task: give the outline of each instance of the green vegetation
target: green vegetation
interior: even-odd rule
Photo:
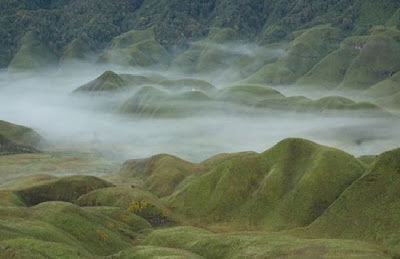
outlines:
[[[274,147],[261,154],[250,154],[230,159],[216,166],[206,173],[190,182],[170,197],[171,206],[189,217],[209,223],[214,222],[228,222],[233,225],[244,226],[260,226],[266,229],[280,230],[308,225],[323,213],[326,208],[355,180],[363,174],[364,168],[361,163],[349,155],[338,150],[327,148],[308,141],[297,139],[289,139],[279,143]]]
[[[285,98],[280,92],[271,88],[262,86],[254,85],[238,85],[230,87],[220,90],[220,91],[217,97],[219,100],[243,104],[248,105],[254,105],[262,100],[275,99]]]
[[[60,60],[64,62],[68,61],[87,60],[95,55],[94,51],[89,47],[87,43],[82,40],[83,39],[77,38],[79,39],[74,39],[72,42],[67,45],[65,49],[60,58]]]
[[[37,182],[40,182],[40,177],[26,177],[19,179],[15,179],[23,176],[27,176],[36,174],[57,176],[74,175],[101,175],[106,178],[111,172],[119,167],[119,163],[112,161],[86,153],[80,152],[53,152],[51,153],[35,153],[0,156],[0,176],[2,180],[0,183],[0,189],[6,189],[9,185],[12,189],[15,183],[17,188],[22,187],[27,187]],[[50,176],[49,179],[44,178],[46,180],[53,179]]]
[[[57,177],[43,174],[30,174],[5,181],[0,187],[0,256],[23,258],[89,258],[103,256],[111,256],[117,258],[150,258],[158,256],[184,258],[235,258],[298,257],[303,258],[326,257],[350,257],[387,258],[399,256],[400,248],[397,232],[399,219],[397,209],[398,184],[400,148],[377,156],[365,156],[357,159],[342,151],[301,139],[286,139],[261,154],[251,152],[217,155],[199,163],[191,163],[169,155],[159,155],[146,159],[130,160],[124,163],[119,172],[109,176],[117,186],[96,177],[82,176]],[[43,163],[48,166],[50,158],[44,159],[43,154],[29,154],[30,164]],[[28,154],[11,156],[0,164],[18,162],[23,164]],[[202,226],[211,230],[185,226],[173,227],[168,223]],[[266,89],[254,88],[255,92],[263,94]],[[25,170],[23,165],[19,165],[18,173]],[[269,230],[291,230],[278,232],[266,232]],[[152,229],[152,225],[161,228]]]
[[[38,69],[56,64],[57,60],[56,56],[50,49],[37,39],[38,37],[34,32],[28,31],[21,40],[19,44],[19,50],[14,56],[9,65],[9,70],[21,70]]]
[[[335,51],[328,55],[317,64],[305,75],[296,82],[296,85],[316,89],[336,89],[344,90],[348,89],[357,90],[365,90],[363,95],[374,99],[385,106],[385,100],[376,99],[386,95],[390,95],[398,91],[397,83],[400,60],[400,43],[399,39],[400,33],[396,28],[374,27],[367,36],[348,37],[343,41],[339,50]]]
[[[4,121],[0,120],[0,155],[8,154],[23,153],[33,153],[38,152],[37,149],[42,139],[40,135],[33,130],[29,128]]]
[[[143,86],[140,90],[123,102],[119,109],[119,112],[125,114],[132,114],[145,117],[167,118],[184,117],[192,116],[197,113],[205,111],[208,107],[207,103],[213,100],[202,92],[198,90],[193,89],[189,91],[178,93],[170,93],[151,86]],[[185,87],[186,86],[178,86],[178,88]]]
[[[114,185],[101,179],[93,176],[69,176],[63,178],[45,181],[41,181],[36,184],[35,185],[19,189],[16,192],[21,198],[27,206],[31,206],[47,201],[62,201],[73,202],[78,199],[81,195],[85,194],[95,189],[110,187]]]
[[[221,233],[217,234],[201,229],[190,227],[178,227],[168,229],[156,230],[149,235],[144,242],[146,245],[166,247],[177,249],[181,249],[182,252],[189,251],[205,258],[272,258],[276,257],[301,258],[322,258],[326,257],[347,258],[357,257],[378,258],[391,258],[382,252],[378,246],[358,241],[344,240],[314,239],[302,239],[279,233],[247,232]]]
[[[145,67],[164,63],[168,63],[169,58],[167,50],[158,43],[155,39],[154,28],[150,28],[142,31],[138,30],[133,30],[120,35],[113,39],[110,47],[100,58],[99,62],[109,62],[124,65]]]
[[[143,76],[127,74],[118,74],[112,71],[105,71],[104,73],[94,80],[87,83],[77,88],[74,92],[91,92],[114,91],[118,91],[126,89],[130,87],[140,86],[141,85],[151,83],[154,81],[147,77]]]
[[[400,255],[400,242],[397,232],[400,220],[398,210],[399,206],[398,195],[400,180],[400,160],[398,159],[400,154],[400,148],[392,151],[386,152],[377,157],[375,161],[368,170],[364,176],[351,185],[327,210],[324,214],[308,227],[306,231],[316,236],[332,237],[336,238],[365,240],[377,242],[385,244],[396,256]]]
[[[172,214],[158,198],[153,194],[136,187],[134,185],[131,187],[118,187],[98,189],[81,196],[76,202],[77,205],[82,206],[95,206],[99,208],[102,206],[118,207],[125,211],[132,212],[142,217],[151,223],[156,225],[162,223],[161,220],[169,221],[173,221],[174,219]]]
[[[303,32],[290,43],[286,54],[280,57],[277,62],[267,65],[248,78],[247,81],[251,83],[272,84],[288,84],[293,83],[307,72],[324,57],[336,49],[342,39],[341,31],[328,25],[322,25],[314,27]]]
[[[208,82],[204,80],[197,79],[191,78],[185,78],[181,79],[178,79],[174,80],[168,79],[162,80],[156,83],[170,90],[184,90],[189,91],[193,89],[194,90],[207,92],[208,91],[213,91],[215,90],[215,86]]]
[[[339,87],[342,88],[348,88],[365,90],[380,81],[390,77],[400,70],[400,43],[399,39],[400,33],[399,31],[390,29],[381,31],[377,28],[371,35],[363,46],[359,56],[355,58],[351,65],[347,71],[343,81]]]
[[[265,100],[258,102],[255,106],[256,108],[263,109],[284,110],[292,112],[322,112],[326,114],[348,113],[349,114],[356,112],[358,116],[390,116],[390,113],[382,109],[376,105],[372,103],[364,102],[355,102],[347,98],[338,96],[330,96],[315,100],[312,100],[305,97],[299,96],[291,97]]]
[[[212,28],[205,40],[195,43],[186,51],[174,59],[171,65],[172,69],[180,70],[182,69],[186,72],[192,72],[203,73],[216,72],[216,70],[220,70],[227,69],[229,66],[237,57],[229,51],[229,49],[224,48],[223,44],[232,42],[238,39],[238,36],[234,30],[223,28]]]
[[[173,156],[160,154],[144,160],[129,160],[124,163],[119,173],[124,178],[132,178],[141,180],[146,189],[160,197],[172,194],[174,190],[178,188],[181,183],[185,182],[185,179],[198,175],[205,171],[208,167],[206,165],[198,164],[194,164]]]

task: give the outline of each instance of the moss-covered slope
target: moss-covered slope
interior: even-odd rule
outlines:
[[[338,48],[342,38],[341,31],[338,29],[325,24],[320,26],[316,26],[303,32],[290,43],[287,53],[280,58],[279,58],[277,62],[267,65],[248,78],[247,81],[251,83],[272,84],[288,84],[293,83],[298,79],[305,74],[316,64],[327,55]]]
[[[41,136],[33,130],[29,128],[4,121],[0,120],[0,155],[4,154],[27,153],[32,153],[36,152],[39,145],[42,140]]]
[[[73,202],[77,199],[82,195],[87,193],[95,189],[109,187],[113,186],[112,184],[99,178],[91,176],[71,176],[67,177],[63,177],[59,179],[55,179],[46,181],[40,181],[36,184],[27,187],[23,187],[15,191],[18,195],[24,202],[27,206],[31,206],[47,201],[62,201]]]
[[[120,91],[132,87],[139,86],[145,84],[151,83],[154,81],[149,78],[143,76],[128,74],[118,74],[112,71],[106,71],[95,79],[77,88],[74,92],[99,92],[116,91]]]
[[[400,148],[392,151],[386,152],[377,157],[375,161],[371,166],[363,177],[355,182],[327,209],[325,213],[314,222],[307,230],[315,235],[336,238],[360,239],[383,243],[395,249],[397,254],[400,254],[400,242],[398,234],[399,224],[400,220],[398,211],[399,205],[400,165]]]
[[[155,40],[154,28],[148,28],[150,29],[139,31],[141,30],[132,30],[114,38],[109,49],[100,57],[100,62],[109,62],[124,65],[144,67],[164,63],[168,63],[169,59],[169,55],[166,49]]]
[[[360,257],[375,258],[391,258],[382,251],[380,247],[375,245],[364,242],[348,240],[310,239],[302,239],[279,233],[247,232],[221,233],[215,233],[202,229],[190,227],[178,227],[174,228],[157,230],[151,233],[145,240],[144,244],[149,245],[149,250],[155,246],[167,247],[177,249],[183,252],[188,251],[207,258],[313,258],[356,258]],[[157,255],[156,251],[152,254]]]
[[[14,71],[19,70],[40,69],[40,68],[52,66],[56,64],[58,60],[55,54],[42,42],[38,39],[38,35],[32,31],[28,31],[21,40],[19,44],[19,50],[14,56],[9,65],[9,69]]]

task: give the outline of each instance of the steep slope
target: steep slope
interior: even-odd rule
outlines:
[[[116,37],[112,40],[110,48],[106,52],[102,54],[99,60],[101,62],[132,66],[147,67],[153,65],[157,65],[164,64],[169,62],[169,55],[166,49],[155,40],[154,28],[152,27],[148,29],[140,31],[138,30],[133,30],[120,35]]]
[[[112,187],[112,184],[99,178],[91,176],[71,176],[58,179],[54,179],[45,181],[40,181],[35,184],[31,186],[21,188],[16,190],[15,192],[24,202],[27,206],[31,206],[47,201],[62,201],[73,202],[78,199],[81,195],[85,194],[95,189],[101,188]]]
[[[391,87],[396,81],[395,74],[399,71],[400,55],[400,31],[394,28],[375,27],[365,36],[347,37],[341,44],[340,49],[329,54],[318,63],[306,74],[297,81],[295,85],[318,89],[333,89],[337,88],[341,90],[366,90],[365,96],[376,98],[382,96],[386,88]]]
[[[323,258],[356,258],[360,257],[373,258],[390,258],[390,256],[384,253],[380,247],[366,242],[348,240],[306,239],[297,238],[280,233],[254,231],[250,232],[216,233],[202,229],[191,227],[176,227],[174,228],[155,230],[145,239],[144,244],[150,249],[156,246],[167,247],[177,249],[181,251],[189,251],[205,258],[216,258],[220,259],[239,258]]]
[[[145,160],[127,161],[120,173],[126,180],[131,177],[142,180],[146,188],[160,196],[167,196],[171,207],[176,211],[196,221],[210,223],[229,223],[235,226],[258,226],[268,229],[288,229],[301,226],[306,226],[320,216],[328,206],[336,200],[344,190],[363,174],[365,169],[363,164],[353,157],[339,150],[321,146],[309,141],[298,139],[288,139],[279,143],[274,147],[261,154],[251,153],[241,153],[228,156],[216,157],[198,164],[192,164],[171,156],[161,155]]]
[[[62,53],[60,59],[60,61],[66,62],[70,61],[87,60],[93,57],[94,57],[95,53],[94,52],[91,48],[86,42],[79,38],[77,38],[70,42],[66,47]]]
[[[347,71],[343,81],[339,87],[340,88],[347,88],[360,90],[364,90],[379,82],[380,81],[390,77],[400,70],[400,31],[391,29],[380,31],[378,28],[375,32],[374,30],[371,35],[362,47],[361,53],[353,62]]]
[[[81,86],[74,90],[74,92],[99,92],[114,91],[118,91],[126,89],[129,87],[133,87],[138,86],[145,84],[152,83],[153,81],[145,76],[141,76],[128,74],[118,74],[112,71],[106,71],[97,78]]]
[[[339,29],[326,25],[319,25],[311,28],[303,32],[290,43],[286,54],[279,58],[277,62],[267,65],[248,78],[247,81],[251,83],[272,84],[288,84],[293,83],[307,72],[324,57],[336,49],[342,39],[341,32]]]
[[[315,235],[333,238],[359,239],[372,241],[384,244],[395,249],[397,254],[400,254],[400,243],[398,232],[400,221],[398,209],[400,205],[399,200],[400,195],[399,191],[400,179],[400,149],[396,149],[382,154],[378,157],[364,176],[353,184],[328,208],[324,214],[308,227],[307,231]]]
[[[173,156],[160,154],[147,159],[139,160],[129,160],[125,162],[121,169],[120,173],[121,177],[129,179],[130,178],[135,178],[143,181],[144,187],[159,196],[166,196],[171,194],[185,179],[195,175],[201,174],[203,172],[208,168],[200,164],[193,164]]]
[[[81,196],[79,198],[75,203],[81,207],[94,206],[99,209],[104,206],[111,207],[117,207],[125,211],[132,212],[146,220],[153,225],[157,225],[175,220],[173,215],[170,210],[166,208],[164,204],[153,194],[147,191],[145,191],[132,185],[131,187],[118,187],[97,189]]]
[[[21,70],[38,69],[44,67],[48,67],[57,64],[57,58],[55,54],[42,42],[38,40],[38,35],[32,31],[28,31],[21,40],[20,45],[18,51],[14,56],[9,65],[10,71]]]
[[[210,106],[212,99],[204,93],[198,90],[186,91],[178,93],[171,93],[160,90],[152,86],[144,86],[132,96],[123,102],[118,111],[123,114],[128,114],[146,117],[163,118],[187,117],[202,113],[205,114],[208,110],[212,110],[212,106]],[[177,87],[181,89],[181,86]]]
[[[32,153],[36,152],[39,145],[42,140],[41,136],[33,130],[29,128],[4,121],[0,120],[0,154],[28,153]]]
[[[293,96],[289,97],[272,99],[272,98],[261,101],[255,104],[255,107],[259,110],[275,110],[299,113],[323,113],[326,115],[347,115],[351,116],[357,114],[357,116],[382,117],[391,116],[391,114],[385,110],[382,109],[375,104],[368,102],[356,102],[347,98],[339,96],[329,96],[314,100],[301,96]]]
[[[233,29],[241,39],[260,40],[267,42],[275,42],[280,41],[293,31],[308,28],[320,24],[331,24],[349,32],[364,33],[370,26],[379,25],[398,26],[399,9],[400,5],[398,1],[388,0],[383,1],[345,0],[338,1],[332,0],[327,1],[315,0],[308,1],[288,0],[209,0],[184,2],[176,0],[134,0],[119,0],[111,2],[103,0],[32,1],[24,0],[18,2],[12,1],[3,1],[0,5],[0,67],[6,67],[18,51],[18,43],[27,31],[37,31],[41,42],[48,42],[53,53],[60,57],[68,45],[76,39],[82,39],[94,52],[101,52],[110,42],[115,37],[131,30],[142,30],[155,26],[156,41],[168,47],[175,45],[181,46],[205,37],[213,26]]]
[[[79,257],[90,258],[101,256],[111,255],[116,253],[131,246],[130,242],[132,237],[136,236],[138,231],[151,227],[145,220],[129,212],[114,208],[103,207],[98,209],[84,209],[72,204],[63,202],[46,202],[39,205],[28,208],[24,208],[0,207],[0,254],[6,258],[19,255],[23,258],[69,258],[75,258]]]
[[[234,55],[229,49],[223,47],[223,44],[233,42],[238,39],[238,35],[234,30],[225,28],[212,28],[204,41],[196,42],[186,51],[174,59],[171,65],[171,69],[176,70],[182,69],[186,72],[190,72],[205,73],[214,72],[217,70],[227,69],[229,66],[238,55]]]

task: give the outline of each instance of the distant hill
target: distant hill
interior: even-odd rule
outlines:
[[[362,34],[374,25],[400,26],[400,2],[392,0],[375,1],[371,0],[330,0],[326,1],[316,0],[309,1],[289,0],[224,0],[220,1],[212,0],[195,1],[175,0],[118,0],[114,1],[94,0],[22,0],[20,1],[1,1],[0,6],[0,67],[6,67],[24,44],[23,39],[26,33],[33,32],[38,34],[37,40],[47,49],[58,57],[83,57],[81,50],[100,53],[111,41],[115,37],[131,30],[142,30],[155,26],[155,40],[168,48],[174,45],[184,46],[189,42],[204,38],[213,27],[229,28],[236,32],[240,39],[256,40],[263,43],[279,41],[286,38],[291,32],[321,24],[330,24],[349,33]],[[78,47],[79,51],[71,50],[71,47]]]
[[[8,154],[23,153],[31,153],[38,152],[37,148],[42,140],[42,137],[38,133],[31,129],[26,127],[14,124],[4,121],[0,120],[0,155]]]

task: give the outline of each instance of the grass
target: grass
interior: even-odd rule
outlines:
[[[391,114],[375,104],[367,102],[355,102],[352,100],[344,97],[336,96],[330,96],[321,98],[316,100],[312,100],[302,96],[292,96],[292,97],[273,99],[269,99],[258,102],[255,107],[261,110],[266,109],[280,110],[292,112],[316,112],[328,114],[341,114],[345,113],[350,114],[357,114],[357,116],[375,116],[380,117],[387,116],[391,116]]]
[[[77,38],[70,42],[65,48],[60,58],[61,61],[66,62],[64,61],[81,60],[86,60],[91,57],[94,56],[94,52],[91,48],[85,41],[80,38]]]
[[[152,246],[135,246],[135,247],[125,250],[120,253],[118,258],[135,259],[139,259],[162,258],[175,258],[177,259],[182,258],[182,259],[189,258],[198,259],[205,258],[190,252],[180,249]]]
[[[170,58],[166,49],[155,40],[154,28],[151,27],[146,30],[132,30],[115,37],[112,41],[109,50],[105,51],[100,58],[99,62],[109,62],[123,65],[145,67],[158,64],[168,63]]]
[[[20,47],[17,53],[15,54],[8,67],[10,71],[17,70],[22,70],[37,69],[53,65],[57,63],[58,58],[50,49],[37,39],[37,37],[33,31],[29,31],[25,33],[25,36],[21,40]]]
[[[73,202],[78,199],[82,195],[88,193],[95,189],[111,187],[113,186],[112,184],[99,178],[92,176],[68,176],[57,179],[45,181],[38,182],[37,184],[16,190],[16,192],[21,198],[27,206],[31,206],[47,201],[60,201]]]
[[[41,252],[48,253],[53,259],[58,252],[71,251],[76,255],[78,253],[87,258],[95,255],[100,256],[111,255],[129,247],[132,239],[136,237],[135,231],[140,231],[149,227],[144,220],[134,215],[131,215],[116,208],[82,209],[72,204],[63,202],[46,202],[33,207],[27,208],[0,208],[0,237],[2,249],[4,244],[10,243],[10,247],[16,246],[15,250],[23,252],[26,250],[34,255],[39,250],[46,247],[47,250]],[[34,239],[31,241],[26,243],[33,246],[24,247],[22,241],[26,239]]]
[[[364,46],[363,46],[360,54],[353,62],[347,71],[343,81],[339,86],[340,89],[352,89],[365,90],[383,80],[387,79],[390,75],[395,73],[400,70],[400,63],[398,62],[400,58],[400,46],[397,39],[400,34],[399,30],[390,29],[386,30],[372,32]]]
[[[318,89],[332,89],[336,87],[343,81],[346,72],[356,57],[360,54],[360,50],[354,47],[356,45],[365,43],[367,37],[351,37],[345,39],[342,43],[340,49],[337,50],[329,54],[325,57],[318,63],[308,72],[304,76],[297,80],[296,85],[300,85],[308,87],[318,87]]]
[[[211,109],[210,105],[211,105],[213,101],[209,96],[202,92],[191,87],[192,91],[186,91],[175,93],[171,93],[152,86],[143,86],[140,90],[123,102],[119,109],[119,112],[125,114],[132,114],[143,117],[166,118],[172,118],[189,117],[201,112],[205,113],[206,109]],[[185,88],[190,87],[187,85],[185,86],[179,86],[176,88]]]
[[[392,95],[396,94],[400,92],[400,72],[398,72],[391,77],[390,77],[374,85],[364,92],[363,95],[368,97],[377,98],[388,97]]]
[[[123,179],[135,178],[143,181],[143,187],[160,197],[167,196],[173,193],[184,182],[192,177],[199,175],[207,170],[207,166],[203,166],[202,164],[194,164],[173,156],[162,154],[160,154],[145,160],[127,160],[122,167],[119,173]]]
[[[45,241],[29,238],[17,238],[15,239],[7,240],[0,242],[0,256],[4,258],[44,258],[82,258],[88,256],[83,253],[75,247],[69,246],[68,245],[55,242]]]
[[[157,82],[151,78],[144,76],[140,75],[124,74],[118,74],[112,71],[106,71],[97,78],[77,88],[74,92],[88,92],[115,91],[124,90],[128,88],[138,87],[139,86]]]
[[[386,152],[378,156],[365,175],[349,187],[327,210],[323,215],[307,228],[307,231],[315,236],[348,239],[367,240],[382,243],[391,248],[392,252],[398,256],[400,255],[400,241],[397,231],[400,227],[399,223],[400,221],[398,209],[400,204],[398,199],[400,179],[400,160],[398,159],[400,154],[400,148],[392,151]]]
[[[155,218],[160,215],[164,216],[169,221],[178,221],[171,212],[163,203],[162,201],[153,194],[147,191],[142,190],[136,186],[135,188],[129,187],[115,187],[113,188],[108,188],[98,189],[81,196],[76,202],[77,205],[82,206],[95,206],[99,208],[103,206],[108,206],[121,208],[121,210],[128,212],[133,212],[155,225],[160,225]]]
[[[15,144],[30,146],[37,146],[41,140],[41,138],[36,132],[29,128],[20,125],[12,124],[12,123],[0,120],[0,134],[2,135],[11,141],[17,143]]]
[[[168,198],[172,207],[189,218],[206,223],[219,223],[226,222],[238,227],[247,227],[258,226],[265,229],[276,230],[294,228],[308,225],[322,214],[326,208],[330,206],[349,185],[363,174],[365,169],[363,164],[353,157],[341,151],[321,146],[311,142],[299,139],[289,139],[281,142],[269,150],[261,154],[245,154],[225,161],[213,167],[206,173],[192,180]]]
[[[302,33],[290,43],[286,54],[280,57],[277,62],[266,65],[247,79],[248,83],[271,84],[289,84],[293,83],[302,76],[306,74],[317,63],[328,54],[337,49],[342,38],[340,30],[327,25],[323,25],[313,27]]]
[[[400,256],[400,240],[397,234],[400,220],[397,212],[400,177],[400,148],[377,156],[355,158],[345,152],[301,139],[286,139],[261,154],[251,152],[217,155],[199,163],[190,163],[170,155],[158,155],[151,158],[127,161],[113,178],[125,186],[104,188],[110,185],[99,178],[79,176],[56,178],[52,176],[40,174],[9,180],[4,183],[0,192],[0,256],[7,258],[13,256],[19,258],[90,258],[104,256],[112,256],[116,258],[151,258],[158,257],[187,258],[261,258],[278,257],[319,258],[324,257],[349,258],[387,258]],[[64,196],[75,204],[57,201],[43,202],[34,206],[21,199],[21,190],[34,201],[43,197],[36,191],[44,189],[48,192],[53,189],[52,198]],[[164,215],[175,224],[190,224],[204,227],[210,230],[186,226],[174,227],[154,220],[157,215]],[[19,155],[10,160],[24,162],[27,155]],[[290,230],[278,232],[266,232],[269,230]],[[348,99],[337,99],[346,104]]]
[[[217,99],[221,101],[225,101],[237,103],[247,105],[254,105],[262,100],[268,99],[283,98],[285,97],[278,91],[268,87],[256,85],[236,85],[229,87],[220,90],[218,96],[217,94]]]
[[[7,185],[7,181],[13,181],[18,178],[30,175],[40,174],[57,176],[74,175],[107,175],[118,168],[120,164],[114,161],[107,160],[87,153],[77,152],[70,152],[37,153],[33,154],[23,154],[0,156],[0,176],[3,180],[0,184],[0,188],[4,189],[3,184]],[[21,179],[22,182],[26,180],[28,185],[32,178]]]
[[[215,72],[216,70],[227,69],[230,65],[237,57],[228,51],[218,48],[220,44],[228,43],[237,40],[238,35],[234,30],[227,28],[218,28],[216,27],[211,29],[206,39],[202,41],[197,42],[189,47],[189,49],[179,55],[171,62],[171,70],[183,70],[183,72],[194,73],[206,73]]]
[[[316,239],[302,239],[279,233],[247,232],[221,234],[217,234],[201,229],[190,227],[178,227],[167,229],[153,231],[146,239],[144,244],[152,247],[165,247],[189,251],[205,258],[292,258],[390,258],[390,256],[384,254],[379,246],[360,241],[342,240]]]

